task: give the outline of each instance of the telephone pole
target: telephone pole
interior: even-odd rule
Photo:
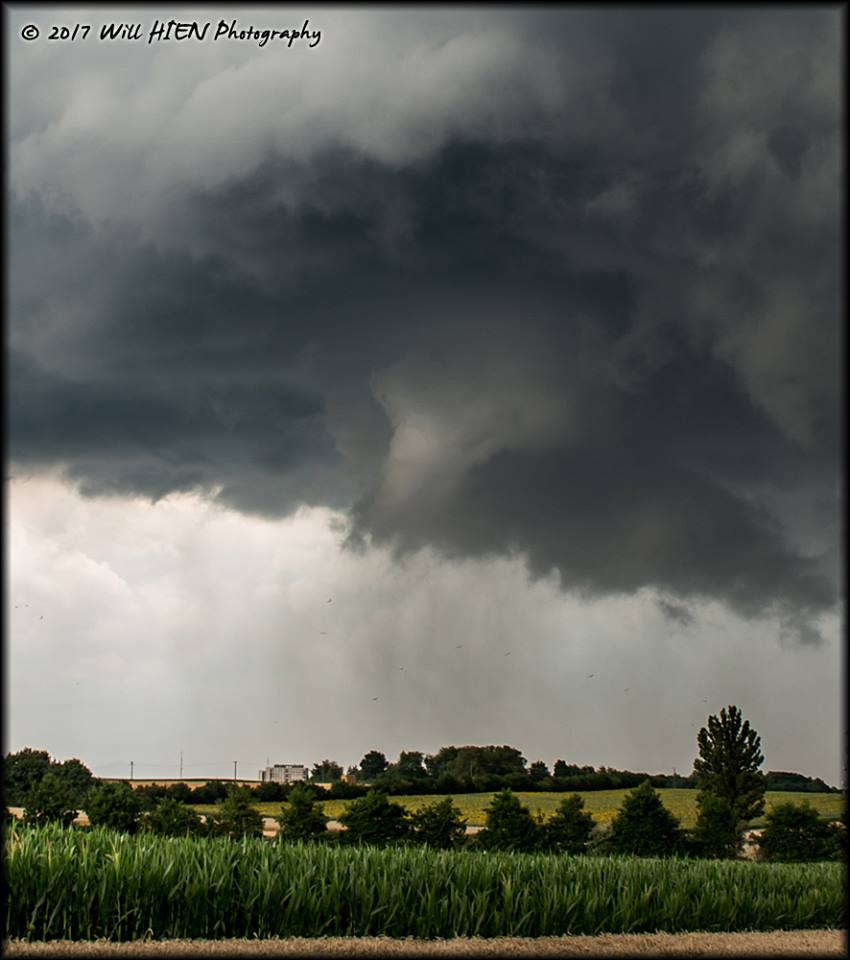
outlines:
[[[237,777],[237,762],[239,761],[234,760],[234,781],[236,781]]]
[[[179,755],[179,774],[181,781],[183,776],[183,752],[181,748]]]
[[[134,770],[134,763],[131,759],[130,764],[130,778],[131,782],[133,780]]]

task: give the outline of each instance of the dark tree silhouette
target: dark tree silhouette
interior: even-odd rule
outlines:
[[[742,717],[740,710],[731,704],[727,709],[721,709],[719,716],[708,716],[707,727],[700,730],[697,739],[700,755],[693,763],[701,793],[709,793],[727,802],[732,826],[736,827],[760,815],[764,810],[765,777],[758,769],[763,761],[759,736]]]

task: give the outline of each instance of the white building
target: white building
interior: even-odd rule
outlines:
[[[291,783],[297,781],[306,781],[308,778],[308,767],[298,764],[275,764],[259,771],[261,782]]]

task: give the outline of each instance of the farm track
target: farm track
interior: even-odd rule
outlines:
[[[846,930],[802,930],[789,931],[723,933],[641,934],[529,938],[462,938],[432,941],[382,938],[297,938],[254,940],[176,940],[117,943],[106,941],[81,942],[61,941],[43,942],[3,941],[3,956],[35,960],[42,957],[102,958],[109,957],[145,958],[210,956],[215,957],[356,957],[387,956],[432,958],[445,957],[556,956],[671,956],[694,957],[807,956],[848,957]]]

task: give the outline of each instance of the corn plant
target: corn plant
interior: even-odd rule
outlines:
[[[415,846],[388,848],[301,843],[274,844],[248,837],[162,837],[146,833],[128,835],[97,827],[89,831],[13,824],[6,828],[3,868],[6,893],[3,938],[131,941],[138,939],[369,936],[441,938],[460,936],[544,936],[655,931],[712,931],[844,928],[843,865],[836,863],[784,864],[507,853],[439,850]]]

